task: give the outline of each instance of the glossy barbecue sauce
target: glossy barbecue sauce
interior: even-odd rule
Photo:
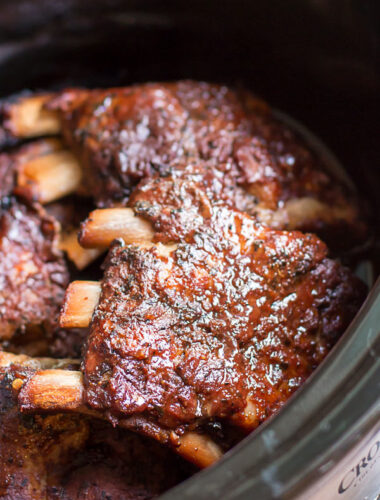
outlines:
[[[263,227],[248,216],[220,204],[197,203],[193,184],[181,184],[181,202],[193,206],[193,212],[178,213],[159,193],[151,204],[155,206],[154,215],[145,214],[158,230],[155,247],[145,248],[115,242],[106,261],[101,298],[93,318],[84,364],[88,404],[107,411],[111,419],[134,415],[142,416],[149,421],[171,429],[197,426],[211,419],[224,419],[248,430],[252,429],[280,407],[321,361],[351,320],[365,296],[365,286],[346,269],[326,257],[326,247],[315,235],[276,231]],[[166,242],[177,246],[161,246],[160,240]],[[138,192],[133,199],[139,207]]]

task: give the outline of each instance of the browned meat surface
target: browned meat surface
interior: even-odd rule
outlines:
[[[155,222],[156,237],[162,241],[170,241],[174,230],[177,238],[185,236],[189,231],[195,231],[203,222],[203,218],[211,215],[213,206],[228,206],[232,208],[236,207],[241,211],[249,213],[255,210],[255,205],[253,197],[249,196],[243,188],[235,185],[233,179],[236,172],[231,171],[230,164],[213,165],[209,162],[192,160],[185,163],[181,161],[173,163],[171,167],[166,169],[161,169],[160,173],[142,180],[132,192],[128,204],[135,209],[136,214],[149,218]]]
[[[81,358],[83,347],[85,343],[88,333],[87,329],[77,329],[73,328],[71,329],[57,329],[49,343],[46,350],[46,355],[52,356],[56,358]]]
[[[313,231],[331,239],[338,247],[346,246],[348,241],[360,241],[365,235],[366,229],[360,215],[356,197],[329,173],[299,137],[280,122],[265,103],[246,93],[233,91],[223,86],[197,82],[185,81],[175,83],[138,85],[127,88],[88,91],[75,89],[64,91],[50,103],[50,108],[60,111],[65,142],[77,153],[86,172],[85,177],[87,192],[94,196],[101,206],[127,200],[133,187],[142,179],[154,175],[165,175],[175,161],[179,160],[191,171],[193,162],[206,161],[206,175],[217,178],[208,188],[216,189],[213,198],[218,199],[220,182],[224,183],[224,196],[231,195],[230,204],[253,215],[277,229],[297,229]],[[226,178],[221,180],[221,172],[227,172]]]
[[[41,140],[24,145],[14,152],[0,155],[0,197],[1,201],[0,224],[0,336],[4,347],[11,352],[28,354],[32,356],[51,355],[58,357],[76,357],[80,355],[86,334],[84,330],[73,330],[67,331],[58,329],[58,315],[65,288],[69,278],[68,270],[57,247],[59,225],[64,230],[69,230],[78,225],[90,209],[87,201],[72,196],[48,205],[45,210],[37,204],[30,208],[31,193],[26,190],[20,190],[16,184],[16,176],[23,163],[51,151],[55,143],[53,140]],[[14,192],[24,197],[28,205],[15,201]]]
[[[57,240],[57,229],[55,221],[40,207],[30,208],[13,200],[8,208],[3,210],[0,215],[0,339],[9,339],[16,333],[33,337],[42,330],[49,334],[56,328],[59,310],[69,278],[66,266],[60,253],[56,248]]]
[[[53,216],[54,206],[46,212],[41,206],[33,203],[32,191],[18,188],[17,177],[25,163],[49,152],[58,145],[54,139],[41,139],[24,145],[10,152],[0,154],[0,323],[1,327],[0,340],[6,348],[14,352],[23,352],[35,355],[49,352],[48,339],[40,337],[43,330],[51,334],[57,323],[57,315],[62,297],[62,288],[68,283],[68,271],[57,248],[59,227],[56,222],[57,218]],[[55,299],[51,294],[59,292]],[[16,193],[19,197],[17,202],[15,197]]]
[[[89,200],[73,196],[51,203],[43,209],[40,205],[32,203],[32,192],[27,189],[21,189],[17,186],[16,177],[24,163],[52,151],[59,144],[53,139],[35,141],[24,145],[12,152],[0,154],[0,320],[0,338],[3,348],[15,353],[24,353],[32,356],[47,355],[58,357],[79,357],[87,333],[82,330],[66,330],[58,329],[58,315],[65,288],[68,282],[69,272],[57,247],[59,237],[58,230],[69,231],[77,227],[92,207]],[[27,203],[16,201],[15,192]]]
[[[68,90],[54,100],[51,106],[60,110],[63,123],[63,133],[67,141],[79,154],[88,173],[85,177],[89,184],[90,193],[103,203],[127,197],[138,180],[155,172],[158,167],[170,165],[170,162],[179,157],[198,156],[198,151],[205,142],[205,148],[214,128],[224,131],[228,145],[235,130],[244,130],[244,119],[243,110],[235,96],[225,88],[204,84],[180,83],[178,84],[150,84],[121,89],[112,89],[96,91]],[[198,137],[194,136],[199,130]]]
[[[233,419],[238,425],[253,428],[280,407],[322,360],[353,318],[365,296],[365,286],[346,269],[326,257],[326,246],[313,235],[296,232],[280,232],[263,227],[244,214],[222,207],[205,210],[201,202],[191,215],[195,225],[175,223],[183,217],[162,202],[162,219],[159,212],[152,219],[165,235],[160,239],[177,243],[177,247],[145,247],[125,246],[121,240],[115,243],[106,261],[100,301],[93,317],[84,364],[87,400],[91,407],[108,411],[112,420],[125,415],[141,416],[153,423],[172,428],[202,423],[211,418]],[[193,193],[192,186],[181,186],[184,203]]]
[[[192,470],[170,451],[153,442],[131,433],[118,429],[114,429],[108,424],[96,421],[80,415],[67,415],[63,414],[24,416],[19,413],[17,406],[17,381],[21,378],[25,378],[41,365],[37,360],[30,360],[11,366],[0,368],[0,498],[6,500],[102,500],[145,500],[156,496],[185,478]]]

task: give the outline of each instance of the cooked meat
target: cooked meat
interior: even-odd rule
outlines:
[[[62,144],[54,139],[45,139],[26,144],[14,151],[0,155],[0,208],[0,339],[6,349],[16,353],[25,353],[33,356],[46,355],[65,357],[75,357],[80,355],[86,332],[79,330],[64,331],[58,328],[58,315],[65,288],[68,282],[68,270],[58,249],[58,230],[71,231],[85,216],[89,209],[88,201],[74,197],[65,198],[47,206],[46,211],[36,204],[31,205],[33,198],[33,189],[17,185],[17,177],[26,163],[62,148]],[[24,204],[14,198],[15,193],[27,203]]]
[[[174,429],[186,425],[198,425],[211,418],[233,419],[239,425],[253,428],[280,407],[322,360],[350,322],[365,296],[365,286],[346,269],[326,257],[326,246],[312,234],[274,231],[258,224],[250,217],[224,207],[204,209],[203,203],[191,205],[197,208],[191,215],[195,227],[182,223],[182,214],[170,209],[163,200],[162,219],[156,214],[152,219],[165,236],[156,238],[176,243],[176,247],[142,246],[124,245],[122,240],[114,244],[106,261],[101,297],[93,317],[84,363],[87,400],[91,407],[108,411],[113,422],[124,415],[140,415],[154,423]],[[182,187],[182,197],[193,196],[192,186]]]
[[[0,339],[10,339],[16,332],[23,335],[38,336],[43,330],[48,335],[56,328],[60,305],[64,296],[64,291],[69,279],[67,268],[60,253],[57,249],[57,231],[56,222],[40,207],[31,208],[12,199],[9,209],[3,209],[0,215]]]
[[[155,222],[156,237],[163,241],[170,241],[174,230],[176,234],[175,238],[179,239],[191,230],[195,231],[197,227],[203,223],[203,218],[211,214],[213,206],[227,206],[238,209],[243,212],[249,213],[255,210],[255,203],[242,187],[234,185],[234,177],[236,173],[232,172],[229,164],[221,164],[214,166],[207,162],[193,160],[187,162],[175,161],[170,168],[161,170],[160,174],[156,174],[141,181],[132,191],[128,204],[140,216],[149,218]]]
[[[78,212],[84,214],[83,210],[77,208],[75,213],[65,200],[47,207],[47,212],[38,205],[31,206],[22,204],[11,197],[3,200],[3,208],[0,215],[0,340],[5,348],[11,352],[28,354],[32,356],[50,355],[56,357],[79,357],[88,332],[77,329],[63,330],[58,327],[59,312],[69,278],[69,271],[61,253],[58,249],[58,229],[57,220],[61,219],[65,228],[71,228],[74,223],[78,223]]]
[[[60,328],[55,331],[47,347],[46,355],[56,358],[80,358],[82,354],[82,350],[89,332],[85,329],[62,329]]]
[[[366,232],[355,195],[345,188],[322,164],[298,136],[277,119],[266,104],[247,93],[233,91],[223,86],[197,82],[184,81],[175,83],[138,85],[127,88],[88,91],[75,89],[64,91],[49,103],[50,108],[59,113],[66,142],[76,152],[86,172],[84,178],[87,185],[87,192],[96,198],[100,206],[113,204],[118,200],[124,203],[139,180],[155,175],[166,175],[175,161],[183,162],[191,174],[192,166],[201,160],[208,162],[202,175],[216,178],[214,183],[208,182],[209,189],[216,189],[213,198],[218,199],[219,183],[224,184],[224,193],[234,207],[248,212],[276,229],[297,229],[314,231],[330,239],[339,247],[362,240]],[[199,175],[197,168],[193,175]]]
[[[50,105],[61,112],[64,137],[69,145],[80,154],[88,174],[85,178],[89,183],[90,192],[102,203],[125,198],[139,179],[152,174],[160,165],[169,165],[171,161],[179,157],[197,154],[199,149],[204,149],[203,142],[207,145],[207,139],[211,140],[211,135],[214,128],[219,131],[223,129],[227,142],[231,142],[231,137],[238,130],[244,131],[244,119],[243,110],[234,94],[225,88],[184,82],[179,84],[150,84],[121,89],[112,89],[96,91],[67,90]]]
[[[108,424],[90,419],[81,415],[69,415],[65,414],[24,416],[20,414],[17,407],[17,384],[20,380],[29,376],[46,362],[15,357],[14,365],[0,368],[0,498],[7,500],[23,499],[40,500],[44,497],[48,500],[83,500],[87,499],[100,500],[106,498],[110,500],[133,499],[149,499],[164,491],[186,477],[191,470],[181,460],[168,450],[155,443],[120,429],[114,429]]]
[[[184,478],[188,472],[170,450],[125,430],[133,430],[176,448],[179,454],[201,467],[213,463],[234,443],[280,409],[324,358],[351,321],[365,297],[366,288],[348,269],[328,257],[327,246],[315,235],[294,230],[311,231],[324,238],[333,250],[347,250],[368,236],[357,196],[325,166],[321,158],[263,102],[248,93],[202,82],[184,81],[101,90],[68,89],[54,95],[22,96],[0,106],[0,145],[13,145],[13,140],[61,134],[63,138],[34,141],[0,157],[0,341],[15,352],[80,357],[83,349],[82,373],[77,361],[26,358],[0,353],[0,498],[10,499],[151,499]],[[70,272],[60,250],[64,250],[80,272],[106,249],[115,236],[99,284],[90,270],[72,289],[71,305],[63,308],[68,326],[84,327],[71,331],[59,329],[57,319]],[[107,211],[96,210],[83,226],[80,238],[83,248],[77,242],[78,219],[85,208],[85,196]],[[108,418],[116,428],[94,418]],[[35,203],[53,203],[46,209]],[[80,296],[88,307],[81,307]],[[110,229],[103,239],[102,230]]]

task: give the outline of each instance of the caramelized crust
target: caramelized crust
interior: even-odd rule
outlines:
[[[85,500],[89,499],[130,500],[147,500],[156,497],[188,477],[193,470],[190,466],[177,457],[169,450],[152,441],[127,431],[113,428],[108,424],[91,420],[89,437],[85,446],[73,458],[72,463],[67,463],[64,471],[59,482],[51,480],[48,495],[48,500]]]
[[[169,238],[179,244],[167,255],[157,252],[156,247],[144,248],[124,245],[122,240],[115,243],[106,261],[100,301],[93,317],[84,365],[88,404],[94,408],[108,410],[113,421],[123,415],[142,415],[148,420],[173,429],[186,425],[198,425],[210,418],[230,418],[243,427],[252,428],[278,409],[321,361],[350,322],[365,296],[365,287],[348,271],[326,257],[326,246],[312,234],[273,231],[257,224],[249,217],[224,207],[214,208],[194,230],[182,231],[179,239],[175,224]]]
[[[129,196],[131,189],[139,179],[151,175],[161,166],[166,166],[179,157],[198,156],[202,149],[207,157],[210,148],[206,145],[212,138],[214,131],[225,134],[216,151],[211,147],[213,157],[224,155],[223,150],[231,150],[231,137],[238,130],[248,130],[248,124],[244,125],[244,112],[236,96],[225,87],[214,86],[207,84],[188,82],[180,82],[171,84],[146,84],[127,88],[87,91],[74,89],[65,91],[50,104],[50,108],[57,109],[61,115],[64,136],[67,142],[79,155],[89,175],[85,176],[90,191],[102,204]]]
[[[296,229],[313,231],[327,238],[339,248],[361,241],[366,236],[366,227],[361,218],[356,196],[331,174],[306,144],[277,118],[266,104],[247,93],[233,91],[224,86],[188,81],[174,83],[137,85],[132,87],[90,91],[74,89],[64,91],[48,104],[49,108],[59,112],[64,136],[67,143],[77,154],[85,171],[86,191],[95,197],[100,206],[111,205],[117,200],[123,203],[127,201],[133,188],[140,180],[155,176],[166,176],[175,162],[179,161],[192,176],[201,176],[200,183],[207,177],[208,190],[215,190],[211,199],[218,199],[222,183],[223,198],[233,207],[247,212],[276,229]],[[202,173],[197,167],[202,163]]]

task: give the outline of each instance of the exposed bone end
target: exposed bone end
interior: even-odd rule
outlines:
[[[297,229],[306,226],[312,221],[319,221],[325,224],[330,225],[337,221],[341,221],[350,222],[355,220],[357,215],[355,206],[348,205],[329,205],[317,199],[310,197],[304,197],[291,199],[285,202],[282,207],[275,210],[270,210],[259,204],[256,208],[260,221],[274,228],[281,229],[285,227],[289,230]]]
[[[251,401],[248,400],[246,407],[244,408],[242,412],[234,414],[230,419],[231,423],[239,427],[248,433],[255,429],[259,425],[259,421],[257,409],[256,405]]]
[[[32,357],[22,354],[15,354],[2,351],[0,353],[0,368],[5,368],[11,365],[18,365],[26,367],[37,370],[42,369],[52,369],[71,368],[80,364],[80,361],[78,360],[68,358],[64,359],[44,358],[36,358]]]
[[[20,410],[25,412],[34,411],[71,411],[79,409],[83,404],[83,377],[81,372],[77,371],[53,370],[44,370],[35,373],[22,387],[18,398]]]
[[[176,452],[195,465],[201,468],[207,467],[215,463],[222,457],[223,453],[220,447],[216,443],[212,441],[210,437],[206,435],[193,432],[189,432],[179,436],[173,432],[171,435],[171,442]]]
[[[55,135],[59,133],[61,129],[61,123],[57,112],[56,111],[45,108],[45,104],[51,99],[51,94],[41,95],[21,98],[9,106],[8,114],[9,116],[5,124],[6,128],[16,137],[23,138],[35,137],[47,135]]]
[[[92,315],[98,303],[101,291],[101,287],[99,282],[91,281],[73,281],[66,290],[65,298],[60,315],[60,326],[64,328],[83,328],[88,327],[91,321]]]
[[[18,185],[22,188],[29,189],[35,197],[42,203],[48,203],[74,192],[78,189],[82,176],[82,170],[74,155],[68,151],[59,151],[35,158],[25,163],[20,169],[18,177]]]
[[[78,230],[74,230],[68,233],[67,233],[62,236],[59,244],[59,248],[66,253],[68,257],[75,265],[78,270],[83,270],[90,264],[98,258],[105,250],[100,248],[88,249],[83,248],[78,242]]]
[[[133,210],[129,208],[110,208],[108,209],[102,209],[94,210],[82,225],[79,237],[79,241],[82,246],[86,248],[91,248],[108,247],[114,239],[122,238],[126,244],[148,242],[152,241],[154,234],[151,224],[143,219],[135,216]]]

